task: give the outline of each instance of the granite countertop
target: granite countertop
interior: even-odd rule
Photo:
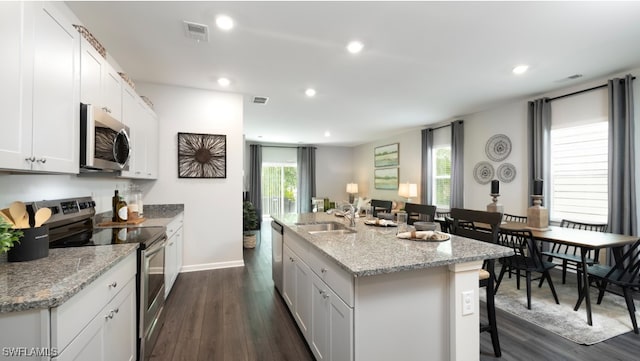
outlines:
[[[26,262],[0,263],[0,313],[23,311],[31,309],[44,309],[59,306],[88,285],[128,255],[138,249],[138,243],[134,244],[107,245],[96,247],[75,247],[50,249],[48,257]]]
[[[153,204],[151,205],[144,205],[143,212],[144,222],[134,225],[126,225],[126,227],[156,227],[160,226],[165,227],[178,215],[184,212],[184,204]],[[111,221],[112,211],[96,214],[93,224],[98,225],[103,222],[107,222]],[[110,225],[103,228],[111,228],[115,227]],[[102,226],[98,227],[102,229]]]
[[[504,257],[513,255],[513,251],[508,248],[459,236],[451,235],[451,240],[440,242],[432,242],[405,240],[396,237],[396,227],[381,227],[365,225],[364,218],[356,218],[356,233],[340,234],[310,234],[297,224],[326,222],[331,221],[339,222],[348,226],[348,220],[324,213],[307,213],[305,214],[288,214],[274,219],[285,226],[285,232],[292,232],[307,240],[310,244],[330,258],[347,271],[356,277],[368,276],[409,270],[443,266],[452,264]]]

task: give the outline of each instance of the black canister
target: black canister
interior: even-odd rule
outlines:
[[[15,243],[13,247],[7,252],[7,260],[10,262],[18,262],[34,260],[47,257],[49,253],[49,229],[47,225],[35,228],[28,228],[22,229],[23,233],[23,237],[20,238],[19,243]]]

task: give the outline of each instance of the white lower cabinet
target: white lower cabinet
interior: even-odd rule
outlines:
[[[285,245],[283,248],[284,278],[283,286],[285,297],[285,301],[289,307],[302,333],[308,341],[310,338],[309,327],[311,316],[311,270],[302,260],[298,255]]]
[[[136,251],[90,284],[84,289],[60,306],[51,309],[51,347],[59,352],[58,356],[51,359],[56,361],[71,360],[119,360],[132,361],[136,359],[137,346],[136,323]]]
[[[310,346],[316,360],[352,360],[353,350],[353,309],[346,305],[328,285],[315,274],[312,274],[312,294],[311,305],[312,309],[311,330],[311,337]]]
[[[168,296],[177,277],[180,272],[182,265],[183,229],[183,213],[181,213],[173,219],[166,228],[167,237],[167,241],[165,249],[165,298]]]
[[[104,361],[115,360],[134,361],[136,357],[136,308],[135,279],[132,279],[118,294],[114,299],[101,310],[64,350],[55,360],[63,361],[68,360],[89,360]]]
[[[354,341],[354,310],[334,290],[346,290],[345,296],[350,302],[353,298],[353,279],[345,283],[345,278],[336,277],[340,272],[335,264],[331,264],[329,259],[320,255],[305,242],[285,233],[283,252],[283,286],[282,295],[294,318],[317,360],[350,361],[354,359],[353,345]]]

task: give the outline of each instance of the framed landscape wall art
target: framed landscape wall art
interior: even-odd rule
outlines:
[[[178,133],[178,174],[179,178],[226,178],[226,135],[187,133]]]
[[[399,143],[395,143],[387,145],[374,148],[374,161],[375,167],[382,167],[399,166]]]
[[[398,190],[399,168],[394,168],[374,169],[374,181],[375,189],[392,190]]]

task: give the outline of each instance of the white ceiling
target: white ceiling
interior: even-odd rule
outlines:
[[[69,2],[71,9],[105,46],[108,52],[134,80],[233,92],[244,94],[244,122],[246,138],[262,142],[355,145],[474,112],[511,99],[547,92],[640,66],[640,2],[603,2]],[[184,36],[183,20],[209,25],[209,42],[197,42]],[[215,27],[215,17],[220,14],[230,15],[235,21],[235,28],[226,33]],[[352,39],[360,39],[366,45],[362,53],[352,56],[344,48]],[[511,73],[512,67],[525,62],[531,67],[526,74],[517,77]],[[267,105],[251,104],[252,96],[269,96]],[[233,81],[227,89],[220,87],[216,81],[222,75]],[[315,98],[307,98],[303,92],[308,86],[318,90]],[[583,74],[579,80],[567,80],[573,74]]]

